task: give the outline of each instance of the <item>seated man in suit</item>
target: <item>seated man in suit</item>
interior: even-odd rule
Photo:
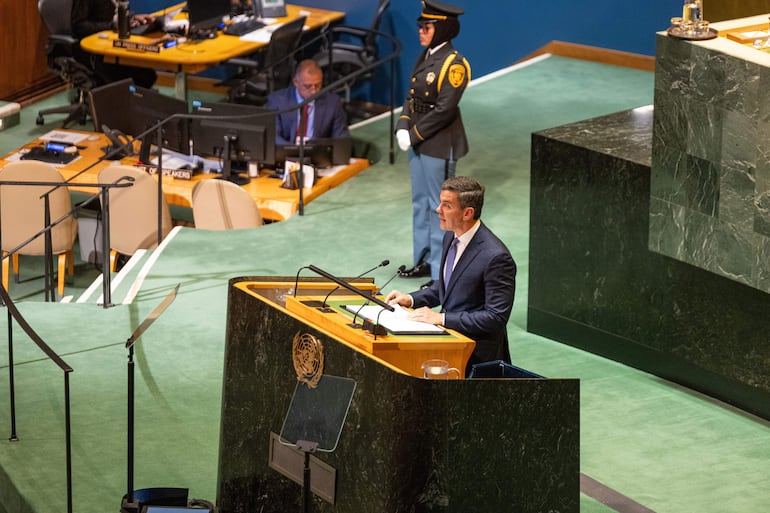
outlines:
[[[476,346],[466,369],[466,375],[473,364],[497,360],[510,361],[506,325],[511,313],[515,292],[516,265],[508,249],[480,220],[484,197],[484,187],[472,178],[459,176],[450,178],[443,183],[437,210],[441,229],[446,231],[443,241],[442,264],[439,278],[426,287],[410,294],[393,291],[386,298],[387,303],[416,308],[408,318],[453,329],[475,340]],[[441,304],[440,313],[430,309]]]
[[[322,138],[338,138],[350,136],[347,124],[347,118],[340,98],[332,93],[325,93],[307,104],[304,123],[306,128],[305,139]],[[273,92],[268,96],[266,105],[269,109],[281,111],[297,105],[306,99],[318,93],[322,89],[323,75],[322,71],[315,61],[308,59],[300,62],[296,70],[292,86]],[[305,109],[294,109],[276,115],[276,144],[296,144],[299,138],[300,117]]]

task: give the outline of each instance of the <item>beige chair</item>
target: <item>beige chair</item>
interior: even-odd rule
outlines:
[[[99,173],[99,183],[113,183],[122,177],[127,176],[134,179],[134,184],[130,187],[109,189],[109,202],[110,269],[115,272],[118,254],[133,255],[138,249],[155,249],[158,241],[158,224],[157,181],[144,171],[133,166],[117,165],[110,165]],[[162,239],[172,230],[170,212],[164,195],[161,206],[162,226]]]
[[[263,224],[259,210],[253,198],[243,189],[229,181],[220,179],[207,179],[197,183],[192,192],[192,198],[193,214],[196,228],[212,230],[224,230],[257,227]]]
[[[48,186],[27,186],[1,185],[0,190],[0,208],[2,243],[2,284],[8,291],[9,265],[8,252],[29,239],[45,227],[44,212],[45,201],[40,196],[53,188]],[[77,220],[71,216],[52,229],[52,255],[58,255],[58,293],[61,298],[64,293],[65,265],[70,276],[74,274],[74,242],[77,235]],[[0,180],[7,181],[50,182],[64,182],[63,178],[56,168],[47,163],[29,160],[10,163],[0,170]],[[71,202],[69,190],[65,187],[61,187],[50,193],[50,221],[56,221],[71,210]],[[19,281],[19,255],[45,255],[45,236],[41,235],[11,256],[16,283]]]

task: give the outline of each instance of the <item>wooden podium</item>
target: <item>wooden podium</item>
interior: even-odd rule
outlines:
[[[321,312],[311,301],[322,301],[337,285],[322,278],[306,278],[295,283],[294,277],[247,277],[232,279],[229,286],[217,504],[221,513],[281,512],[302,510],[301,452],[278,441],[295,390],[298,386],[292,351],[295,339],[307,337],[322,344],[323,375],[355,380],[355,390],[338,444],[332,452],[317,452],[311,457],[312,512],[397,512],[540,511],[579,512],[579,383],[577,379],[496,379],[422,380],[420,366],[423,359],[439,357],[463,369],[474,342],[451,331],[439,336],[376,336],[346,326],[352,319],[338,309],[340,304],[350,300],[348,290],[337,291],[328,298],[334,312]],[[370,280],[356,279],[356,286],[371,294],[377,287]]]

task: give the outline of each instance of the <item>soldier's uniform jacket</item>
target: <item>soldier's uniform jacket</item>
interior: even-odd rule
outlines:
[[[423,52],[413,70],[407,97],[396,128],[409,130],[411,144],[419,153],[438,158],[446,159],[451,157],[456,160],[468,153],[468,144],[459,108],[459,102],[470,79],[470,65],[464,57],[448,43],[426,59],[427,50]]]

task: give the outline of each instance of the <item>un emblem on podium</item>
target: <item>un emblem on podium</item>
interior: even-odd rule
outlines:
[[[297,378],[301,382],[305,383],[311,388],[315,388],[320,380],[323,373],[324,356],[323,353],[323,346],[320,340],[314,336],[307,333],[301,335],[299,331],[293,339],[292,356],[293,363]]]

